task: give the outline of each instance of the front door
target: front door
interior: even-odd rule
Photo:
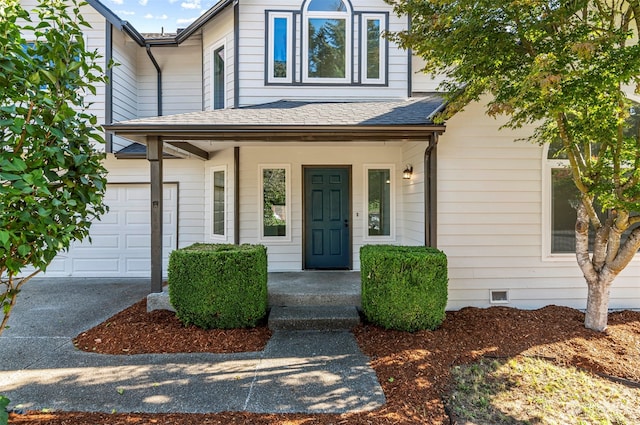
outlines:
[[[304,256],[306,269],[351,269],[350,210],[350,167],[304,167],[304,237],[305,245]]]

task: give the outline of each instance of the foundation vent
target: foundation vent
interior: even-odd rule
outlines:
[[[502,304],[509,303],[509,291],[507,290],[490,290],[490,302],[493,304]]]

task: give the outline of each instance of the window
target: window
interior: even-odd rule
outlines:
[[[268,62],[267,81],[272,83],[283,82],[291,82],[293,65],[292,57],[292,33],[291,14],[281,13],[270,13],[268,20],[269,39],[267,54]]]
[[[391,239],[393,236],[394,221],[393,194],[393,167],[384,167],[372,166],[370,167],[365,167],[366,195],[366,234],[365,239]]]
[[[384,83],[384,79],[386,67],[386,44],[382,37],[382,33],[386,26],[386,21],[383,16],[375,15],[362,15],[362,22],[361,36],[362,42],[361,46],[362,54],[362,64],[361,68],[362,82],[367,84],[380,83]]]
[[[350,80],[350,62],[347,55],[350,51],[351,29],[350,13],[342,0],[312,0],[308,4],[304,20],[304,28],[303,49],[306,53],[303,57],[304,63],[304,81],[346,82]]]
[[[382,37],[382,33],[387,30],[388,13],[354,12],[349,2],[342,0],[306,0],[299,11],[266,11],[267,40],[265,46],[265,83],[305,84],[387,84],[386,62],[388,45]]]
[[[213,78],[213,109],[224,109],[226,101],[226,78],[225,55],[225,45],[224,44],[214,47],[212,56]]]
[[[559,254],[570,254],[575,255],[575,228],[577,216],[577,208],[580,201],[580,195],[572,179],[569,161],[565,155],[561,153],[561,146],[559,141],[547,147],[544,170],[543,183],[548,193],[547,200],[546,214],[543,223],[546,240],[544,244],[545,257],[550,257]],[[600,205],[595,202],[594,207],[602,222],[606,219],[607,211],[603,211]],[[589,232],[590,251],[592,249],[595,231],[590,227]],[[598,155],[598,145],[592,145],[592,151],[594,155]],[[631,231],[629,228],[622,236],[624,240]]]
[[[226,233],[225,229],[226,227],[225,207],[226,203],[226,170],[223,168],[212,169],[213,204],[212,211],[212,233],[214,237],[224,237]]]
[[[290,230],[289,232],[290,218],[289,183],[289,170],[288,166],[260,166],[261,196],[261,239],[278,238],[288,240],[290,239]]]

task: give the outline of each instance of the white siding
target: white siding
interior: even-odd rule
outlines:
[[[517,132],[497,129],[504,121],[486,117],[480,104],[472,104],[465,111],[450,119],[438,145],[438,247],[447,254],[449,262],[449,309],[457,309],[469,305],[484,307],[489,305],[489,293],[491,289],[508,290],[511,307],[537,308],[551,303],[581,308],[586,306],[586,286],[573,254],[554,261],[543,260],[542,215],[542,147],[515,139],[528,135],[524,130]],[[637,258],[617,279],[611,291],[611,308],[640,308],[640,258]]]
[[[92,27],[84,30],[85,40],[87,50],[92,51],[97,50],[101,57],[97,62],[104,70],[106,70],[106,63],[105,59],[106,51],[106,27],[107,23],[105,18],[89,5],[83,5],[81,9],[82,16]],[[105,123],[106,119],[105,110],[106,88],[104,83],[95,84],[96,90],[96,95],[89,93],[85,98],[86,103],[91,105],[88,111],[97,117],[97,124]],[[104,144],[98,148],[104,151]]]
[[[429,73],[428,70],[424,70],[425,64],[424,60],[418,57],[414,56],[412,58],[412,69],[411,73],[412,87],[412,92],[416,93],[423,92],[437,92],[439,84],[442,82],[443,78],[439,76],[434,76]]]
[[[113,101],[112,105],[113,117],[113,121],[117,122],[137,118],[138,114],[137,69],[137,53],[140,48],[135,42],[124,33],[114,28],[112,36],[112,54],[113,60],[117,66],[114,66],[112,72],[112,81]],[[113,139],[112,151],[116,152],[130,144],[130,141],[114,136]]]
[[[401,212],[398,223],[398,230],[401,243],[405,245],[424,245],[424,232],[425,228],[424,217],[424,188],[423,184],[424,180],[424,154],[428,144],[427,142],[413,142],[405,144],[402,148],[402,156],[403,160],[400,172],[408,165],[413,167],[413,173],[411,179],[401,181],[401,196],[399,200],[399,208]]]
[[[162,85],[163,115],[169,115],[202,110],[202,63],[201,54],[202,48],[199,37],[195,36],[178,47],[152,47],[151,51],[157,62],[162,72]],[[138,69],[138,96],[139,100],[138,113],[139,117],[157,116],[157,71],[147,53],[145,48],[139,48],[137,53]]]
[[[225,46],[226,88],[226,107],[234,107],[234,64],[235,56],[234,45],[233,8],[227,8],[221,13],[209,22],[203,29],[203,67],[204,107],[205,111],[213,109],[212,92],[212,50],[223,42]]]
[[[240,3],[240,50],[239,77],[242,82],[240,90],[240,106],[265,103],[282,99],[297,100],[326,100],[347,99],[352,100],[394,98],[402,98],[407,96],[408,55],[391,42],[389,46],[388,65],[389,83],[388,87],[367,87],[330,85],[316,86],[302,85],[266,86],[264,81],[265,77],[265,9],[274,10],[299,10],[304,2],[297,0],[293,1],[289,0],[278,2],[272,6],[265,6],[264,2],[253,0]],[[396,31],[403,29],[407,20],[399,18],[392,12],[392,8],[382,0],[350,1],[355,11],[362,12],[389,12],[389,30]],[[300,66],[300,56],[296,53],[296,67]],[[299,38],[296,42],[297,50],[301,47]]]

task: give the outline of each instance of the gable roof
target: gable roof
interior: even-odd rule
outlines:
[[[138,45],[142,47],[148,44],[180,44],[186,40],[204,25],[228,6],[234,3],[234,0],[220,0],[209,9],[201,15],[192,23],[189,26],[170,37],[164,36],[159,37],[155,34],[144,35],[139,32],[127,21],[122,19],[99,0],[87,0],[87,3],[107,19],[106,20],[120,30],[128,34]]]
[[[138,45],[143,46],[145,45],[145,39],[129,22],[118,17],[113,11],[97,0],[87,0],[87,3],[103,16],[108,22],[129,35]]]

